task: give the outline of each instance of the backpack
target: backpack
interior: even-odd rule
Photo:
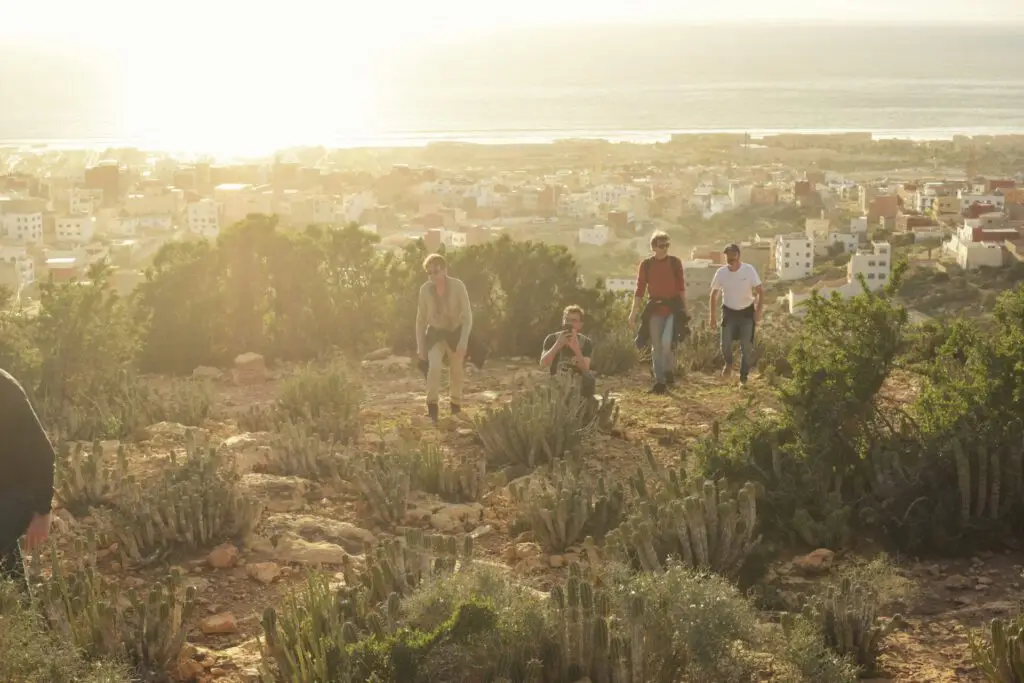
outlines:
[[[673,273],[678,279],[683,280],[685,286],[685,278],[682,263],[680,259],[673,255],[669,255],[668,258],[672,266]],[[650,256],[643,260],[643,271],[645,281],[649,283],[649,273],[654,257]]]

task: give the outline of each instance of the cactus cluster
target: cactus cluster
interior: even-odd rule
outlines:
[[[592,424],[588,419],[588,401],[580,393],[578,385],[569,377],[557,376],[548,381],[518,394],[503,406],[491,409],[476,418],[477,433],[490,460],[500,464],[514,464],[533,468],[561,458],[567,453],[577,449],[586,433],[590,431]]]
[[[402,597],[416,589],[423,581],[469,567],[474,547],[471,537],[425,535],[417,531],[411,531],[403,537],[394,538],[367,549],[365,566],[358,569],[351,561],[343,565],[344,582],[333,588],[323,576],[312,575],[304,591],[287,597],[283,609],[268,608],[263,614],[262,625],[266,646],[264,650],[263,680],[293,683],[327,683],[364,681],[367,659],[354,651],[354,646],[364,637],[374,637],[379,643],[398,632]]]
[[[119,443],[114,456],[96,439],[88,449],[80,441],[73,446],[65,440],[58,444],[55,472],[55,488],[58,500],[75,516],[84,514],[92,507],[112,504],[129,478],[125,446]]]
[[[966,525],[973,519],[989,518],[994,521],[1004,517],[1019,500],[1024,490],[1022,479],[1024,472],[1024,445],[1004,450],[998,447],[990,449],[983,440],[975,439],[973,453],[966,451],[960,438],[955,437],[949,442],[956,468],[960,497],[960,523]]]
[[[985,640],[973,634],[970,639],[971,660],[989,683],[1024,683],[1024,615],[1018,615],[1007,623],[1000,619],[993,619],[989,628],[989,637]]]
[[[123,563],[141,563],[151,561],[176,548],[196,548],[207,547],[227,539],[246,535],[255,527],[262,512],[261,501],[245,498],[239,486],[239,475],[225,464],[217,450],[192,446],[182,461],[173,455],[168,467],[159,480],[144,487],[135,487],[125,498],[114,517],[110,530],[116,539]]]
[[[432,444],[417,445],[405,446],[414,468],[414,484],[416,489],[436,494],[446,501],[457,503],[477,501],[486,490],[486,459],[462,455],[453,463],[446,460],[443,450]]]
[[[805,610],[805,616],[819,626],[829,647],[841,656],[849,656],[867,672],[873,671],[882,639],[890,632],[894,620],[883,625],[878,622],[876,600],[869,590],[845,576],[841,581],[828,586],[823,593],[810,601]]]
[[[144,400],[147,407],[147,422],[152,423],[165,421],[192,426],[199,426],[212,414],[214,402],[213,388],[208,380],[185,379],[173,382],[169,385],[151,388]]]
[[[362,585],[371,604],[382,603],[393,593],[405,597],[426,580],[466,569],[472,564],[473,552],[473,538],[467,535],[459,537],[434,534],[424,534],[418,530],[410,530],[405,535],[379,543],[367,552],[365,570],[357,572],[351,562],[344,564],[342,569],[348,586]]]
[[[296,476],[315,481],[327,482],[340,480],[348,476],[345,456],[332,439],[322,439],[307,421],[284,420],[276,428],[271,446],[270,473],[285,476]]]
[[[52,574],[45,587],[43,597],[46,614],[51,626],[77,647],[91,657],[127,657],[144,681],[167,680],[176,665],[186,638],[186,624],[195,610],[195,588],[182,589],[180,575],[176,573],[156,584],[143,597],[134,589],[123,595],[115,582],[106,580],[96,569],[94,555],[84,543],[78,542],[75,549],[76,564],[70,572],[63,572],[54,549],[51,553]]]
[[[640,476],[633,482],[640,499],[638,510],[608,536],[608,544],[632,565],[646,571],[663,571],[668,558],[679,558],[687,567],[709,569],[726,576],[737,577],[751,551],[760,543],[760,536],[755,536],[757,517],[755,485],[748,481],[735,496],[730,494],[726,480],[694,482],[690,485],[688,495],[682,496],[684,488],[664,488],[658,497],[650,497]]]
[[[353,452],[350,457],[352,481],[362,499],[366,503],[376,520],[386,527],[393,528],[402,522],[408,508],[408,499],[412,481],[412,467],[410,461],[400,453],[369,454]]]
[[[563,461],[550,467],[550,481],[535,476],[514,484],[510,490],[520,509],[520,513],[527,526],[532,529],[540,545],[549,553],[561,553],[590,536],[601,539],[620,524],[625,514],[625,497],[622,487],[618,485],[609,486],[603,478],[598,478],[595,488],[578,463]]]
[[[587,409],[584,420],[585,424],[591,424],[599,431],[605,433],[612,432],[617,426],[620,408],[615,398],[611,398],[607,390],[600,398],[590,397],[587,402]]]

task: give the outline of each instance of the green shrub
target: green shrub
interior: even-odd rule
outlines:
[[[515,464],[531,468],[560,459],[567,453],[576,450],[593,425],[587,419],[589,410],[587,400],[581,396],[578,383],[568,376],[557,376],[532,388],[516,394],[509,402],[498,408],[491,408],[476,419],[477,432],[490,461],[500,465]]]
[[[674,683],[679,680],[728,681],[745,680],[755,668],[750,654],[756,650],[756,613],[734,586],[717,575],[696,572],[678,565],[671,565],[663,574],[643,573],[626,575],[613,582],[611,592],[613,612],[620,616],[618,635],[629,643],[632,679],[660,683]]]
[[[283,382],[275,406],[281,418],[294,421],[304,419],[311,422],[317,434],[343,444],[357,440],[360,434],[360,411],[363,394],[361,385],[354,372],[341,362],[334,361],[325,368],[309,365],[293,376]]]
[[[621,523],[625,513],[625,496],[621,485],[607,483],[603,478],[597,478],[596,483],[583,472],[582,463],[562,462],[550,465],[546,472],[538,472],[525,483],[513,484],[511,493],[526,526],[532,530],[543,549],[549,553],[561,553],[583,541],[588,536],[601,540]]]
[[[207,380],[184,379],[174,381],[168,385],[156,387],[149,390],[145,399],[148,406],[147,419],[148,423],[169,422],[190,426],[201,426],[212,415],[214,404],[214,394],[212,384]]]
[[[1018,615],[1008,621],[993,619],[990,623],[987,636],[972,633],[970,637],[971,661],[981,672],[988,683],[1021,683],[1024,679],[1024,615]]]
[[[640,358],[640,353],[635,343],[635,331],[624,327],[614,329],[599,337],[595,338],[593,355],[591,359],[591,369],[595,372],[607,376],[613,376],[627,373],[638,365]]]
[[[223,461],[223,457],[217,450],[192,447],[181,461],[173,453],[170,462],[152,481],[142,482],[126,491],[116,510],[110,515],[105,515],[107,531],[117,539],[122,561],[125,565],[153,561],[176,549],[208,547],[229,539],[242,537],[255,527],[262,512],[262,501],[246,498],[239,485],[240,475],[236,469]]]
[[[134,680],[126,666],[115,658],[91,660],[72,642],[63,637],[61,633],[50,630],[42,616],[31,607],[27,607],[21,602],[18,588],[10,582],[0,581],[0,680],[11,681],[58,683],[129,683]]]

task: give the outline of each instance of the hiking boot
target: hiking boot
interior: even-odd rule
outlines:
[[[428,416],[432,422],[437,423],[439,416],[439,407],[437,403],[427,403],[428,412]]]
[[[450,404],[450,410],[451,414],[456,415],[461,414],[461,405],[452,401]]]
[[[667,390],[666,384],[662,382],[657,382],[652,388],[651,392],[655,394],[666,394]]]
[[[665,372],[665,384],[667,387],[671,387],[675,386],[676,381],[674,372]]]

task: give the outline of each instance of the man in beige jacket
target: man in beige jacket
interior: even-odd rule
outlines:
[[[417,349],[419,360],[427,364],[426,382],[428,415],[433,421],[437,422],[439,410],[438,406],[443,360],[446,353],[449,361],[449,385],[451,412],[457,415],[461,410],[462,392],[464,375],[463,368],[473,321],[471,307],[467,289],[462,281],[448,276],[446,260],[439,254],[431,254],[424,261],[423,265],[429,279],[421,287],[419,291],[416,324]]]

